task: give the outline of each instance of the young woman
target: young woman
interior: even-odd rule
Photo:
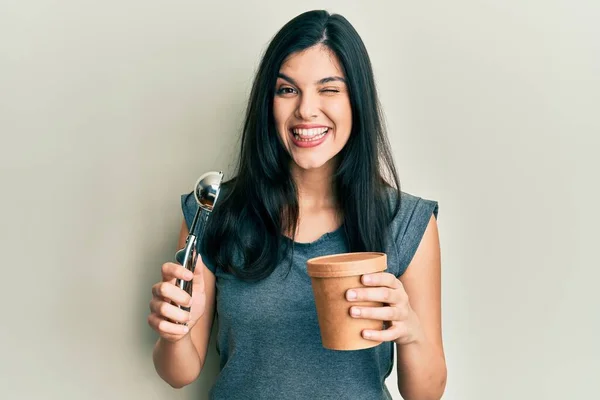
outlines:
[[[357,32],[344,17],[320,10],[301,14],[286,24],[271,41],[257,72],[247,108],[236,177],[223,184],[216,207],[210,216],[194,274],[174,262],[162,265],[162,281],[153,286],[148,322],[160,335],[152,355],[158,374],[173,387],[182,387],[194,381],[202,371],[215,313],[219,321],[217,348],[221,359],[219,375],[209,393],[212,399],[391,399],[384,381],[393,367],[393,345],[397,350],[398,390],[405,399],[440,399],[445,388],[446,370],[441,334],[440,287],[440,249],[436,222],[438,203],[401,191],[382,120],[369,56]],[[388,255],[387,271],[361,276],[365,287],[346,292],[352,317],[387,321],[384,331],[363,331],[364,338],[384,342],[374,348],[352,351],[331,351],[322,346],[310,278],[306,271],[306,259],[322,255],[362,251],[382,251]],[[182,195],[183,220],[178,248],[182,248],[197,207],[192,193]],[[176,278],[194,281],[192,298],[174,284]],[[381,301],[385,307],[351,307],[352,301]],[[175,305],[192,305],[189,314]]]

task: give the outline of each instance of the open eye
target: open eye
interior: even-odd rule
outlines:
[[[292,88],[288,86],[283,86],[285,87],[280,87],[276,92],[276,94],[281,95],[287,94],[291,94],[295,93],[295,89]]]

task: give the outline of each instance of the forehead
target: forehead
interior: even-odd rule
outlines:
[[[291,54],[282,64],[280,68],[280,72],[292,78],[298,82],[312,83],[325,77],[334,76],[344,77],[342,69],[338,59],[334,52],[321,45],[317,45],[300,52]]]

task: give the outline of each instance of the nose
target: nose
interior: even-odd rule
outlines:
[[[304,93],[299,96],[299,101],[298,105],[296,109],[296,118],[303,120],[309,120],[317,117],[318,112],[320,105],[318,96],[313,95],[308,93]]]

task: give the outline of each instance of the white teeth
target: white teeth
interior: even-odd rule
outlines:
[[[323,133],[316,134],[312,136],[306,137],[302,137],[298,134],[294,133],[294,137],[296,141],[303,142],[307,142],[314,141],[318,140],[322,138],[327,134],[328,130],[328,128],[324,129],[319,130]]]
[[[303,138],[311,138],[315,136],[325,134],[328,130],[327,126],[326,128],[300,129],[293,129],[293,133],[297,136],[299,136]]]

